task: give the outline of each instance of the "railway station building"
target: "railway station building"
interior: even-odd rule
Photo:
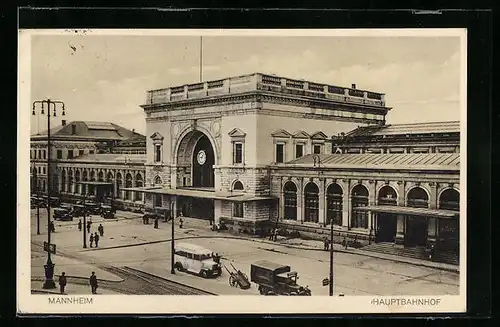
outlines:
[[[369,242],[391,242],[401,246],[426,246],[436,244],[457,251],[460,189],[460,127],[458,122],[391,125],[386,123],[386,115],[391,108],[386,106],[384,94],[352,87],[343,87],[256,73],[248,75],[148,91],[146,103],[142,107],[146,115],[147,128],[146,137],[145,186],[129,190],[145,193],[145,207],[164,209],[172,213],[223,223],[236,233],[262,233],[275,226],[280,228],[318,237],[329,231],[328,225],[333,222],[338,237],[353,237]]]

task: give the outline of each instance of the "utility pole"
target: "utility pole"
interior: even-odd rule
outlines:
[[[174,209],[172,214],[171,225],[171,274],[175,274],[175,266],[174,268],[175,262],[174,263],[175,258],[174,256],[175,254],[174,235],[174,228],[176,212],[175,207],[174,205]],[[177,198],[173,198],[175,199],[176,202],[177,200]]]
[[[333,268],[333,219],[331,219],[330,224],[330,266],[329,285],[329,296],[333,296],[333,281],[334,277]]]

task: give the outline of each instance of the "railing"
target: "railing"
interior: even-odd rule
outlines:
[[[224,79],[162,89],[148,91],[147,96],[147,104],[153,104],[179,101],[207,96],[225,94],[238,93],[259,90],[325,99],[337,101],[356,103],[382,107],[385,106],[384,94],[365,91],[356,89],[290,79],[283,78],[273,75],[253,74]]]

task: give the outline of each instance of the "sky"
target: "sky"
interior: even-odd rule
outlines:
[[[246,36],[204,36],[202,40],[203,48],[203,80],[213,80],[257,72],[273,74],[280,76],[346,87],[356,84],[358,88],[386,94],[386,105],[392,108],[387,117],[388,124],[460,120],[459,98],[460,76],[460,37],[359,37],[325,36],[320,37]],[[78,35],[34,35],[31,40],[31,101],[49,98],[63,101],[66,106],[66,120],[109,121],[144,134],[146,125],[143,109],[138,106],[145,103],[147,90],[200,82],[200,36]],[[31,118],[31,133],[46,130],[46,118],[36,116]],[[60,125],[62,116],[51,119],[52,126]]]

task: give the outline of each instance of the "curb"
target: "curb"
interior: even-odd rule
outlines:
[[[110,283],[120,283],[125,281],[124,279],[118,280],[112,280],[104,278],[100,278],[99,276],[98,280]],[[67,278],[70,278],[82,280],[88,280],[89,277],[76,276],[66,275]],[[44,277],[36,276],[35,277],[31,277],[31,281],[44,281]],[[59,276],[54,274],[54,277]],[[99,268],[99,269],[103,270],[100,268]],[[67,283],[70,284],[70,282]]]
[[[362,255],[368,257],[389,261],[410,264],[415,266],[431,268],[455,273],[459,273],[459,268],[445,267],[441,267],[418,262],[414,262],[407,260],[396,258],[381,257],[373,253],[365,253],[368,251],[363,251],[362,253],[350,250],[338,249],[333,252]],[[213,238],[230,239],[242,240],[273,245],[279,245],[290,248],[313,251],[319,251],[323,252],[324,250],[320,248],[302,246],[269,242],[264,240],[259,240],[248,238],[232,236],[189,236],[185,237],[174,238],[177,240],[194,239],[198,239],[202,238],[207,239]],[[154,241],[137,243],[133,244],[121,245],[111,247],[88,249],[79,252],[94,251],[139,246],[169,242],[172,240],[170,239],[165,239],[163,240],[158,240]]]

